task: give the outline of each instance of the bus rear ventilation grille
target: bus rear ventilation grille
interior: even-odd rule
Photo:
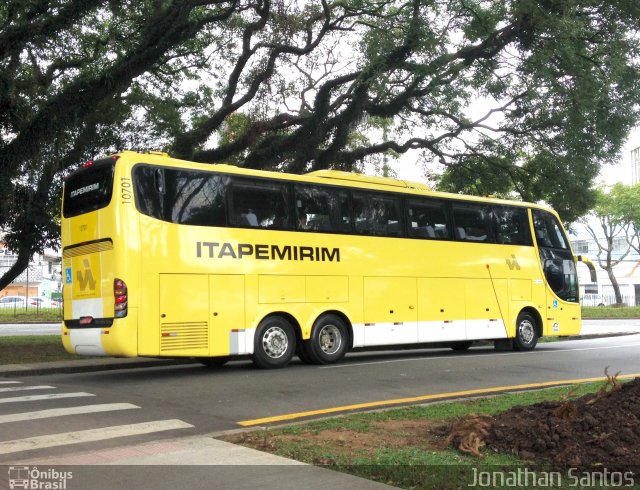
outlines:
[[[208,335],[208,325],[205,321],[201,323],[169,323],[161,325],[161,352],[166,352],[182,350],[201,349],[208,349],[209,340]]]

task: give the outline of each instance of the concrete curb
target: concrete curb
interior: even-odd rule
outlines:
[[[105,371],[122,369],[145,368],[190,364],[197,364],[198,361],[191,359],[182,359],[128,358],[124,359],[120,358],[97,358],[95,359],[68,361],[61,361],[34,363],[21,365],[17,364],[0,365],[0,377],[7,377],[39,375],[62,373],[75,373]]]

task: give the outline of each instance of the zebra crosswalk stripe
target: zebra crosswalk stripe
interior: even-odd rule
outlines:
[[[129,436],[146,434],[163,431],[187,428],[194,426],[178,419],[171,419],[169,420],[164,420],[108,427],[47,435],[0,442],[0,454],[9,454],[24,451],[41,449],[72,444],[91,442]]]
[[[53,399],[69,398],[91,396],[95,396],[94,394],[83,392],[75,392],[73,393],[65,393],[42,395],[29,395],[25,396],[4,398],[0,398],[0,404],[4,403],[21,402],[35,401]]]
[[[0,393],[4,392],[8,392],[23,391],[30,390],[51,389],[55,389],[55,387],[53,386],[44,385],[40,385],[38,386],[30,386],[8,387],[4,387],[0,388]]]
[[[12,414],[4,415],[0,415],[0,424],[5,423],[17,422],[34,420],[64,416],[122,410],[141,408],[139,406],[128,403],[111,403],[109,404],[99,404],[79,406],[63,408],[59,408]]]

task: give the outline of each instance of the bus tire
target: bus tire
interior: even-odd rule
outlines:
[[[527,311],[523,311],[518,316],[516,323],[516,331],[513,346],[515,351],[530,351],[534,349],[537,343],[539,337],[538,334],[538,327],[537,322],[533,315]]]
[[[197,359],[200,363],[207,367],[212,368],[220,367],[227,363],[230,359],[230,356],[221,356],[217,357],[203,357]]]
[[[258,367],[264,369],[284,368],[290,361],[294,354],[296,346],[296,337],[294,328],[289,321],[282,317],[278,316],[272,316],[263,320],[259,325],[256,331],[254,345],[253,363]]]
[[[344,322],[339,316],[332,314],[326,314],[319,317],[314,324],[310,339],[303,342],[302,348],[307,358],[314,364],[327,364],[340,361],[346,354],[348,346],[348,329]]]
[[[298,345],[296,349],[296,354],[302,363],[307,364],[313,364],[313,361],[309,357],[306,352],[306,350],[304,346],[305,341],[301,340],[300,340]]]

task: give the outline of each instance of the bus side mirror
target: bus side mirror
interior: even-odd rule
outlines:
[[[584,263],[589,269],[590,273],[591,282],[596,283],[597,283],[597,276],[595,267],[592,261],[588,258],[581,255],[577,255],[577,260]]]

